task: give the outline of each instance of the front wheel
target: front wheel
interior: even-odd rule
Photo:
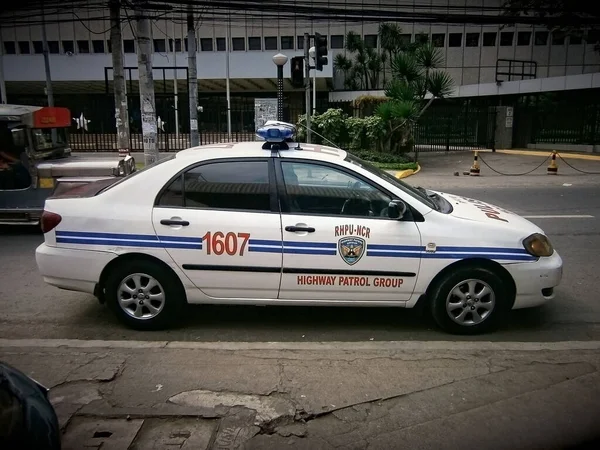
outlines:
[[[437,282],[431,289],[431,307],[433,318],[442,329],[452,334],[478,334],[493,330],[505,316],[510,306],[507,292],[500,277],[489,269],[474,267],[463,267],[449,273]]]
[[[180,282],[175,275],[166,270],[157,263],[140,259],[139,261],[130,261],[115,268],[108,277],[106,284],[106,290],[107,304],[120,320],[128,327],[139,330],[154,330],[167,328],[173,324],[179,316],[186,303],[183,289]]]

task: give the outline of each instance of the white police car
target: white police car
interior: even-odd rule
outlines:
[[[562,275],[562,261],[539,227],[510,212],[481,201],[415,188],[337,148],[291,142],[295,129],[289,124],[269,123],[257,132],[265,141],[210,145],[184,150],[120,180],[103,181],[77,188],[46,202],[42,225],[46,241],[36,249],[37,265],[46,283],[64,289],[93,293],[107,303],[125,324],[138,329],[157,329],[172,324],[187,303],[272,305],[377,306],[414,307],[424,302],[439,325],[450,333],[475,333],[491,329],[511,309],[537,306],[552,298]]]

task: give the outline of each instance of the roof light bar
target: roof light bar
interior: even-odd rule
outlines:
[[[285,142],[287,140],[292,138],[296,131],[296,128],[291,124],[283,122],[273,121],[267,121],[264,126],[260,128],[256,131],[256,135],[260,138],[268,142],[273,143]]]

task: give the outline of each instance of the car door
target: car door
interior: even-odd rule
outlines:
[[[282,158],[277,164],[278,178],[284,180],[279,185],[282,207],[283,247],[283,259],[282,280],[279,299],[290,299],[356,301],[407,301],[413,292],[419,270],[421,237],[415,221],[390,219],[387,214],[387,208],[393,196],[375,184],[350,170],[330,163],[303,159]]]
[[[194,165],[175,177],[159,194],[153,212],[153,225],[160,240],[168,243],[167,250],[174,261],[203,293],[212,298],[277,299],[282,266],[281,223],[275,189],[270,183],[274,176],[273,160],[269,158],[238,158],[211,161]]]

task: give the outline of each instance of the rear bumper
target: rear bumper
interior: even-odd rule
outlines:
[[[533,307],[541,305],[551,300],[555,297],[555,289],[560,283],[562,279],[563,266],[563,262],[559,254],[555,252],[551,257],[540,258],[537,262],[531,263],[522,263],[506,265],[505,267],[512,276],[515,282],[517,290],[515,301],[512,309],[517,309]]]
[[[57,247],[50,247],[44,243],[36,248],[36,262],[40,273],[47,284],[63,289],[83,292],[94,294],[102,272],[106,265],[119,255],[111,252],[69,249]]]

